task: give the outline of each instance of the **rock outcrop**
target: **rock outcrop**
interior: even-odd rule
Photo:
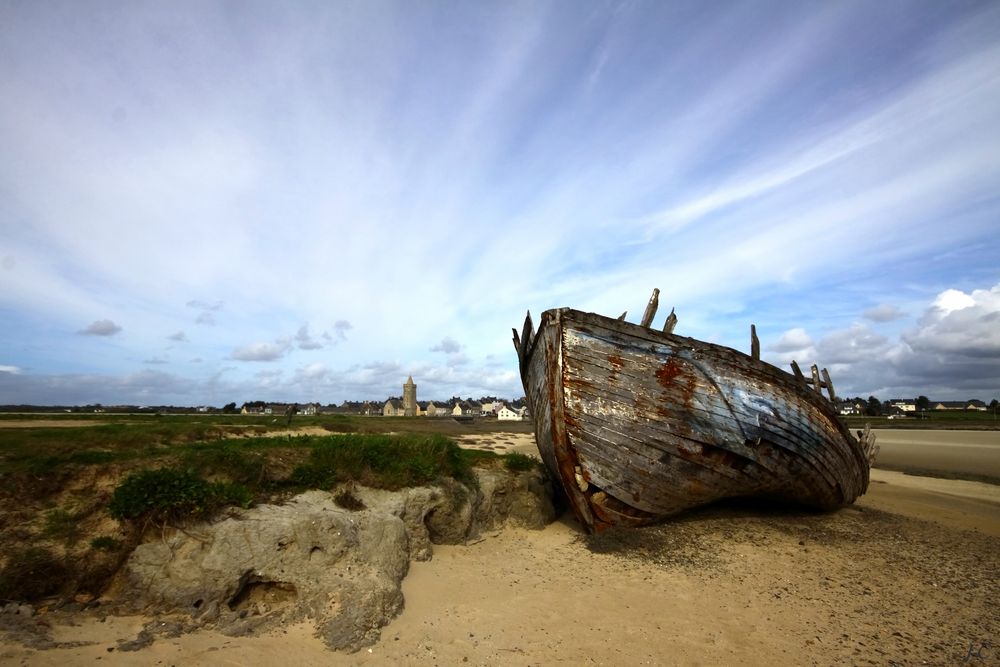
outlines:
[[[425,560],[432,556],[432,544],[457,543],[508,523],[538,530],[555,518],[551,486],[540,470],[518,473],[496,470],[477,471],[478,489],[450,480],[436,486],[405,489],[393,492],[356,486],[333,493],[309,490],[280,505],[263,505],[247,510],[234,510],[222,520],[176,531],[172,536],[137,546],[124,568],[122,596],[134,608],[157,613],[186,612],[201,623],[211,623],[227,634],[245,634],[260,628],[309,617],[315,621],[319,633],[331,648],[352,651],[377,641],[381,628],[402,610],[401,582],[412,559]],[[345,510],[344,503],[359,509]]]

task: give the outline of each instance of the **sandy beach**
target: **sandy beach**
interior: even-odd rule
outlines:
[[[939,475],[979,478],[984,478],[994,482],[1000,482],[1000,431],[906,430],[875,429],[880,451],[877,464],[885,468]]]
[[[174,636],[175,619],[109,616],[96,609],[78,614],[39,611],[47,637],[38,636],[34,646],[54,646],[43,650],[24,645],[24,631],[12,626],[0,646],[0,663],[18,665],[116,664],[127,665],[209,664],[214,665],[346,665],[389,664],[450,665],[833,664],[1000,665],[1000,486],[971,481],[923,477],[875,469],[869,492],[854,505],[826,515],[760,504],[733,503],[688,513],[660,526],[587,538],[568,514],[541,531],[507,529],[487,534],[465,545],[435,547],[432,561],[413,563],[403,586],[405,610],[383,630],[380,642],[355,654],[332,653],[314,635],[308,622],[261,636],[234,638],[203,630]],[[908,452],[934,453],[939,463],[955,457],[954,473],[965,469],[962,435],[932,434],[945,442],[936,447],[923,441],[906,442],[913,431],[897,431],[881,441],[896,462]],[[464,437],[463,446],[530,453],[535,450],[531,436],[512,434]],[[145,627],[155,638],[137,651],[130,643]],[[999,452],[986,443],[987,459]],[[926,461],[915,453],[918,468]]]

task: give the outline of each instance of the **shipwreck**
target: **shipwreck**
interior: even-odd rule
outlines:
[[[612,526],[649,524],[693,507],[728,498],[761,497],[827,510],[851,503],[868,489],[870,465],[878,449],[868,426],[854,437],[834,409],[835,392],[828,372],[813,365],[807,378],[793,360],[791,374],[761,360],[755,327],[751,325],[751,354],[672,333],[678,319],[672,310],[661,331],[650,328],[657,309],[659,291],[655,289],[639,325],[625,321],[625,312],[617,319],[567,308],[544,311],[536,332],[529,311],[520,334],[514,328],[513,337],[540,454],[553,477],[561,482],[575,515],[589,532],[599,532]]]

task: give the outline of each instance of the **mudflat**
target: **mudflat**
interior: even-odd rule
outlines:
[[[1000,431],[921,430],[891,429],[876,429],[875,433],[880,449],[876,466],[882,468],[960,477],[970,477],[1000,482]]]

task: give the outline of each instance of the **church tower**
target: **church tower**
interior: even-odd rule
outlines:
[[[412,376],[409,376],[406,383],[403,386],[403,402],[404,416],[416,416],[417,412],[416,390],[416,386],[413,381]]]

